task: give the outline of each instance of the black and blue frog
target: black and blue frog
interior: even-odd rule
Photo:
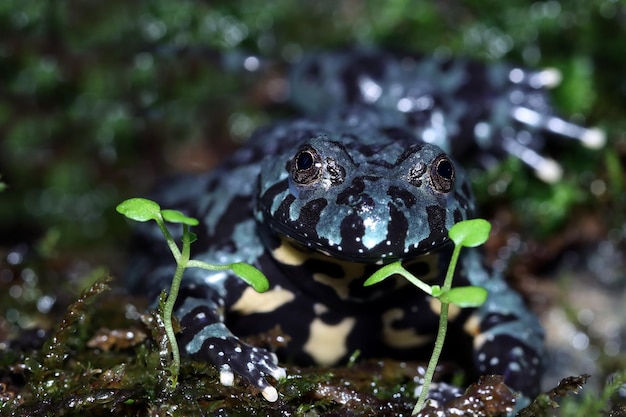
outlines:
[[[256,265],[269,278],[270,290],[259,294],[228,271],[186,270],[176,309],[182,327],[178,343],[189,356],[216,364],[223,384],[233,385],[235,373],[248,380],[271,402],[279,397],[270,380],[286,376],[277,359],[300,364],[332,365],[344,362],[358,349],[365,358],[428,359],[438,324],[438,301],[434,301],[400,278],[387,280],[377,286],[363,287],[364,280],[382,265],[400,259],[409,270],[431,284],[441,283],[452,252],[447,232],[456,222],[477,216],[470,185],[458,158],[469,164],[486,164],[507,154],[519,157],[548,181],[558,178],[558,164],[539,154],[544,137],[554,134],[596,144],[603,140],[600,132],[577,126],[554,115],[545,90],[558,79],[554,70],[533,72],[502,64],[488,66],[461,59],[424,58],[374,51],[345,51],[306,56],[292,71],[290,85],[292,100],[307,116],[257,130],[247,143],[213,172],[171,180],[154,198],[164,207],[179,209],[201,221],[191,257],[212,263],[247,262]],[[484,266],[479,250],[464,251],[454,285],[481,285],[489,291],[488,301],[479,309],[453,309],[442,359],[456,362],[471,375],[503,374],[508,385],[528,396],[538,392],[544,357],[543,331],[538,321],[500,275]],[[156,228],[141,228],[142,255],[132,269],[132,289],[155,297],[167,287],[175,268]],[[290,342],[272,352],[243,343],[240,338],[277,328]]]

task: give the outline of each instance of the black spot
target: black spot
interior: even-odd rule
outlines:
[[[408,220],[402,212],[397,209],[393,204],[389,204],[390,221],[388,226],[387,235],[387,240],[393,243],[390,248],[401,248],[403,250],[407,232],[409,224]],[[386,244],[384,241],[381,245]]]
[[[413,154],[422,150],[424,146],[423,144],[416,144],[409,146],[398,158],[395,163],[395,165],[399,165]]]
[[[387,194],[393,202],[397,207],[401,207],[410,208],[414,206],[416,202],[416,198],[414,194],[403,188],[396,186],[390,186],[387,192]]]
[[[310,233],[314,233],[316,227],[319,222],[321,212],[325,208],[328,203],[326,199],[319,198],[310,201],[305,204],[301,209],[299,219],[298,217],[297,222],[304,225],[308,229],[307,232]]]
[[[431,231],[431,237],[435,233],[439,234],[442,229],[445,230],[446,214],[446,209],[438,206],[433,205],[426,207],[427,214],[429,227]]]
[[[338,204],[351,206],[354,202],[356,198],[362,194],[365,189],[365,184],[364,177],[358,177],[353,179],[350,185],[345,188],[342,192],[337,195],[336,202]]]
[[[345,217],[340,226],[342,242],[355,242],[357,237],[360,238],[364,235],[365,229],[362,218],[354,211],[352,213]]]
[[[288,187],[288,182],[286,179],[274,184],[270,187],[260,196],[258,209],[263,212],[269,212],[276,197],[285,191]],[[261,189],[260,176],[257,185],[258,189]],[[287,198],[291,197],[289,204],[296,198],[290,195]]]
[[[512,314],[502,314],[492,313],[485,316],[481,321],[480,325],[480,329],[481,333],[483,333],[497,326],[505,323],[514,322],[519,318]]]

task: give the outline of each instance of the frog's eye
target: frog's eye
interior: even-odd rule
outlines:
[[[322,175],[323,167],[321,155],[313,148],[309,146],[306,146],[297,153],[292,160],[291,165],[291,175],[294,182],[301,185],[311,185],[318,181]]]
[[[444,193],[449,192],[453,186],[455,178],[455,170],[453,165],[449,158],[445,155],[439,155],[430,166],[430,174],[431,186],[437,191]]]

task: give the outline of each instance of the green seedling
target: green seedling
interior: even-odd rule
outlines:
[[[134,221],[144,222],[153,220],[157,223],[176,262],[177,267],[173,277],[168,296],[162,309],[162,317],[172,353],[171,376],[171,383],[172,389],[176,386],[180,369],[180,355],[172,322],[172,314],[184,272],[186,268],[195,267],[213,271],[220,270],[231,270],[259,293],[269,290],[269,283],[263,273],[253,266],[245,263],[236,263],[221,265],[210,264],[202,261],[190,259],[190,245],[197,239],[195,234],[189,231],[190,226],[197,226],[199,223],[197,219],[186,216],[181,211],[171,210],[162,210],[158,204],[151,200],[140,198],[131,198],[120,203],[116,208],[119,213]],[[165,224],[166,222],[182,224],[183,232],[181,240],[182,245],[180,249]]]
[[[402,276],[414,285],[433,297],[438,298],[441,303],[441,310],[438,331],[434,346],[433,352],[428,365],[421,392],[412,414],[417,414],[423,409],[431,382],[442,350],[447,330],[449,305],[454,304],[463,308],[480,306],[485,302],[488,294],[484,288],[475,286],[456,287],[452,288],[452,280],[462,247],[475,247],[484,243],[488,238],[491,227],[490,223],[483,219],[474,219],[460,222],[454,225],[449,232],[449,236],[455,245],[444,281],[443,286],[435,285],[431,286],[422,281],[405,269],[399,261],[386,265],[377,271],[365,281],[364,285],[368,286],[382,281],[390,276],[397,274]]]

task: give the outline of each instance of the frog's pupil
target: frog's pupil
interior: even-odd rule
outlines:
[[[447,160],[443,160],[438,164],[437,169],[437,173],[442,177],[446,179],[452,179],[453,175],[453,171],[452,164]]]
[[[313,157],[310,152],[302,152],[298,157],[296,162],[298,170],[306,170],[312,167],[313,163]]]

